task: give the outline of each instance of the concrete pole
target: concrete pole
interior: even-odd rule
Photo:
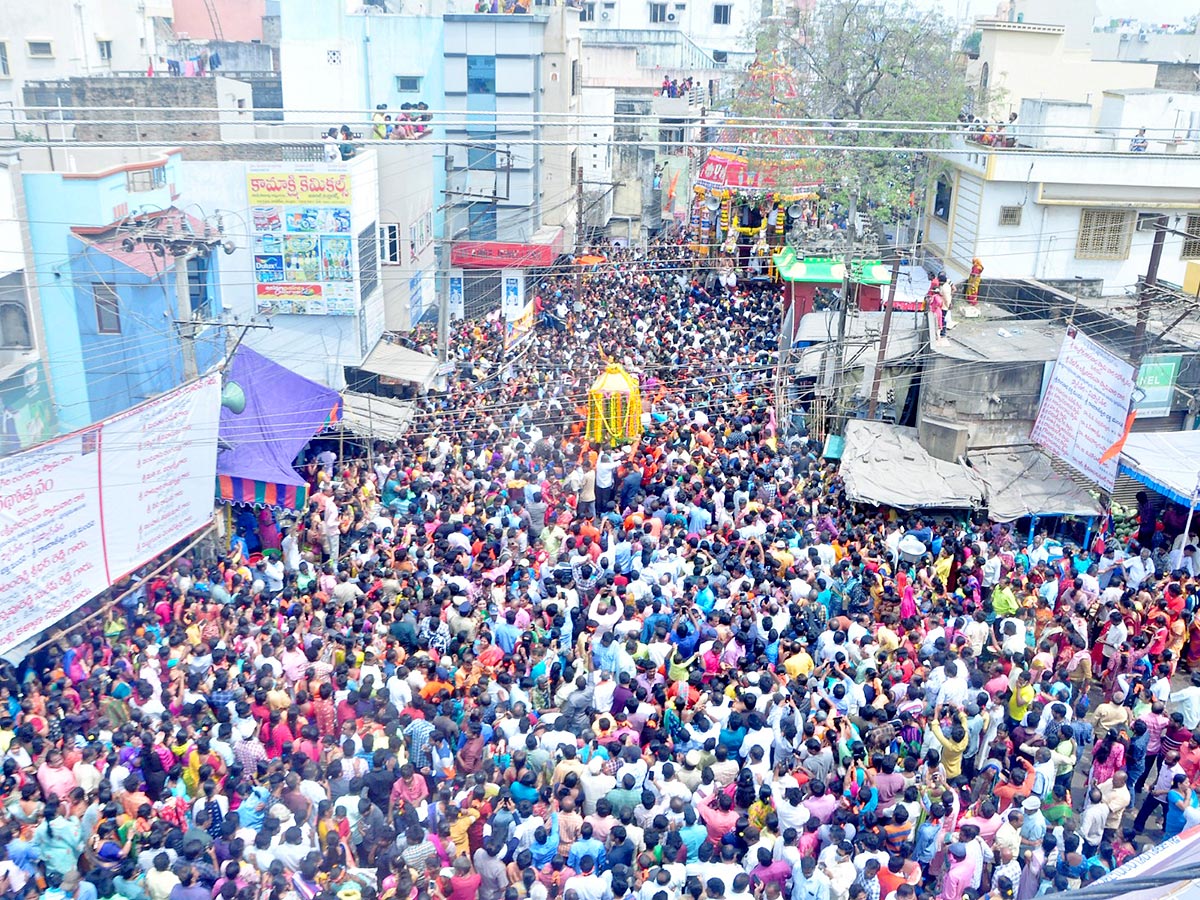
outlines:
[[[900,256],[897,248],[892,263],[888,295],[886,303],[876,362],[873,374],[867,417],[870,421],[875,419],[879,391],[890,331],[893,310],[893,306],[900,266]]]

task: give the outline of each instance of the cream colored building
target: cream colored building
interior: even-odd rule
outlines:
[[[1097,121],[1104,91],[1110,88],[1137,89],[1154,87],[1158,67],[1152,64],[1094,60],[1090,49],[1069,47],[1065,26],[1022,22],[982,20],[975,24],[982,35],[978,57],[971,61],[967,69],[968,82],[981,102],[977,103],[976,114],[990,120],[1006,120],[1010,113],[1019,111],[1023,99],[1051,99],[1087,103],[1093,108],[1092,123]]]

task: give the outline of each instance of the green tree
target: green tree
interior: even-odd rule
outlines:
[[[907,217],[912,194],[920,194],[921,150],[944,145],[944,137],[927,127],[909,126],[904,123],[953,122],[968,98],[952,23],[944,16],[907,0],[820,0],[800,15],[798,24],[766,23],[758,37],[759,55],[783,56],[797,72],[798,94],[786,107],[827,124],[812,134],[837,149],[820,151],[830,196],[846,205],[854,197],[860,210],[881,221]],[[733,115],[761,115],[761,100],[754,111],[741,109],[735,98]],[[855,149],[882,146],[901,151],[886,152]],[[900,123],[893,126],[872,125],[872,120]]]

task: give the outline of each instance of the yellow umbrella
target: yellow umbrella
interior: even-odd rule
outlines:
[[[641,416],[642,412],[640,390],[637,378],[629,373],[619,364],[609,363],[590,388],[588,394],[587,421],[587,438],[594,443],[606,443],[612,446],[639,438],[642,429]]]

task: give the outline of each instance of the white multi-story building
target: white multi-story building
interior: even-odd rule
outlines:
[[[171,0],[40,0],[36,2],[0,2],[0,123],[24,103],[22,91],[25,82],[117,73],[145,73],[152,64],[158,67],[158,28],[172,16]]]
[[[560,229],[560,246],[573,244],[579,157],[578,117],[583,88],[577,11],[569,7],[534,7],[526,15],[452,14],[445,15],[444,74],[447,150],[447,236],[452,240],[543,243],[544,229]]]
[[[987,277],[1032,278],[1053,283],[1078,279],[1101,284],[1105,293],[1120,292],[1137,284],[1147,269],[1158,216],[1167,216],[1169,229],[1159,270],[1160,279],[1182,284],[1189,261],[1200,260],[1200,129],[1178,123],[1176,111],[1184,111],[1186,122],[1200,121],[1200,104],[1193,95],[1175,95],[1158,91],[1105,91],[1099,128],[1089,128],[1090,104],[1027,100],[1022,106],[1014,148],[1002,148],[960,138],[949,152],[936,153],[926,210],[925,247],[955,280],[967,276],[973,257],[981,258]],[[1148,129],[1146,152],[1131,152],[1131,141],[1143,125]]]
[[[670,67],[700,67],[687,64],[687,57],[699,54],[707,57],[712,63],[739,67],[754,58],[754,29],[765,15],[774,15],[773,4],[757,0],[634,0],[582,0],[580,17],[585,43],[615,41],[642,49],[660,47],[670,56],[680,56],[683,64]]]
[[[582,166],[585,192],[585,228],[605,229],[613,216],[614,206],[616,149],[613,145],[615,134],[615,89],[584,87],[581,104],[580,137],[581,141],[579,161]]]

